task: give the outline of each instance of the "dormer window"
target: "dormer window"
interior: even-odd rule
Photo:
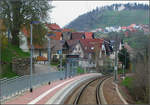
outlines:
[[[91,47],[91,50],[94,50],[94,47]]]

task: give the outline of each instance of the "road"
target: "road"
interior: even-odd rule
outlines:
[[[51,66],[51,67],[47,64],[35,64],[35,72],[36,74],[49,72],[53,72],[57,71],[57,68],[55,66]]]

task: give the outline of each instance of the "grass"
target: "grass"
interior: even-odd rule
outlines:
[[[12,72],[11,64],[7,64],[3,66],[3,68],[4,72],[2,73],[1,78],[8,77],[6,78],[11,78],[19,75],[15,74],[17,73]]]
[[[17,76],[17,74],[12,71],[12,67],[11,62],[12,64],[12,59],[13,57],[20,58],[25,58],[30,56],[31,55],[27,52],[24,52],[19,48],[13,45],[9,44],[7,46],[1,49],[1,59],[4,64],[2,66],[2,71],[3,71],[1,75],[0,74],[0,78],[5,78],[3,77],[10,78]]]
[[[21,58],[29,57],[31,55],[29,53],[25,52],[24,52],[19,48],[13,45],[9,44],[7,47],[3,48],[2,49],[2,53],[1,58],[3,62],[10,63],[12,62],[12,58],[14,57]]]

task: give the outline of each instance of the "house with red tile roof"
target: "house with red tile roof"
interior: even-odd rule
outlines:
[[[79,66],[90,67],[95,67],[95,63],[93,59],[92,61],[92,57],[95,53],[95,52],[97,45],[100,50],[99,51],[99,57],[101,58],[104,53],[103,54],[102,45],[104,48],[104,39],[73,39],[75,40],[70,40],[66,41],[69,47],[69,54],[78,55],[79,55],[80,59],[79,64],[81,65]],[[102,62],[101,60],[100,62]]]
[[[100,50],[101,48],[102,50],[102,45],[104,41],[103,39],[80,39],[80,42],[84,52],[84,58],[87,58],[91,55],[95,53],[95,49],[94,51],[96,44]]]
[[[120,28],[123,30],[124,31],[128,30],[127,29],[127,27],[124,26]]]
[[[71,40],[75,40],[84,39],[94,39],[94,33],[92,32],[72,32],[71,36]]]

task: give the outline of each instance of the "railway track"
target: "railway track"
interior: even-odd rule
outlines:
[[[96,78],[90,81],[83,86],[80,90],[76,96],[75,100],[74,100],[73,104],[101,104],[100,93],[100,87],[103,81],[109,77],[110,76],[106,76],[102,77]]]

